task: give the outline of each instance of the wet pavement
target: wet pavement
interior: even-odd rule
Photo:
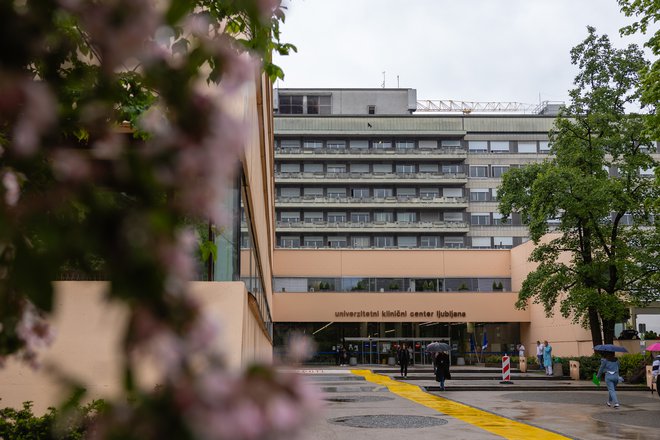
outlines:
[[[342,369],[322,370],[305,371],[309,379],[321,389],[326,400],[324,413],[306,429],[301,438],[325,440],[400,439],[411,435],[416,440],[445,438],[450,439],[547,439],[552,438],[589,439],[628,439],[643,440],[660,439],[660,398],[647,391],[619,391],[620,410],[606,407],[607,391],[602,387],[584,391],[590,382],[566,381],[576,387],[576,391],[566,391],[568,385],[560,385],[563,381],[548,381],[545,391],[526,391],[510,386],[490,391],[479,391],[473,380],[474,391],[452,391],[452,383],[459,384],[461,380],[447,381],[448,392],[426,392],[422,386],[434,384],[425,380],[398,380],[393,370],[391,375],[366,373]],[[492,384],[493,380],[482,380]]]

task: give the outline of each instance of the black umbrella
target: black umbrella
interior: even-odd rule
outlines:
[[[446,343],[437,342],[433,342],[429,344],[428,344],[426,348],[426,351],[430,353],[439,352],[443,352],[450,351],[450,346]]]
[[[594,351],[611,352],[622,352],[627,353],[627,349],[621,346],[617,346],[612,344],[600,344],[602,345],[598,345],[594,346]]]

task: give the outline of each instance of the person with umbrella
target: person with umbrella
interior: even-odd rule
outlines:
[[[656,391],[660,396],[660,355],[658,355],[653,358],[652,367],[652,381],[656,383]],[[655,343],[650,346],[646,348],[646,351],[653,352],[660,352],[660,343]],[[651,386],[651,392],[653,389]]]
[[[450,359],[447,353],[443,351],[440,352],[438,352],[434,360],[434,365],[436,380],[440,383],[441,391],[445,391],[445,379],[451,379],[450,368]]]
[[[609,344],[595,346],[594,350],[601,353],[603,357],[601,361],[600,367],[597,373],[598,378],[603,377],[606,383],[609,395],[606,403],[608,407],[612,407],[617,410],[620,406],[616,392],[616,387],[621,380],[619,374],[619,364],[615,356],[614,352],[626,352],[625,348]]]
[[[406,343],[403,343],[397,354],[398,360],[400,365],[400,369],[401,377],[407,377],[407,373],[408,367],[410,360],[410,355]]]

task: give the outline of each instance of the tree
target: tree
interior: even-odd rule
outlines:
[[[654,140],[660,139],[660,115],[657,111],[658,105],[660,101],[660,60],[656,60],[651,66],[644,66],[641,72],[641,101],[645,104],[651,107],[651,115],[647,121],[647,128]],[[626,16],[630,17],[632,16],[639,17],[639,20],[628,26],[621,29],[621,33],[625,35],[630,35],[639,32],[645,34],[649,31],[649,26],[657,23],[660,19],[660,5],[657,0],[618,0],[619,5]],[[647,41],[646,45],[656,57],[660,57],[660,30],[657,30]]]
[[[37,364],[37,348],[53,339],[46,318],[53,305],[53,283],[65,262],[85,271],[101,268],[109,282],[108,300],[125,304],[129,317],[121,349],[124,395],[109,403],[95,423],[96,438],[270,438],[288,435],[315,404],[295,377],[283,377],[267,367],[257,366],[238,377],[227,372],[222,358],[210,348],[212,325],[204,319],[200,306],[186,291],[193,274],[195,237],[190,224],[210,219],[222,226],[222,194],[238,164],[249,132],[228,104],[245,85],[254,84],[264,70],[273,79],[283,74],[271,61],[272,50],[286,54],[295,47],[280,42],[279,27],[285,16],[278,0],[28,0],[0,2],[0,365],[6,356],[17,356],[32,364]],[[136,366],[149,355],[157,361],[159,389],[144,389],[135,379]],[[120,125],[135,134],[134,139],[119,130]],[[285,420],[273,418],[273,414],[287,414]]]
[[[644,304],[658,297],[659,222],[652,210],[652,203],[659,195],[658,183],[640,172],[658,165],[649,152],[653,144],[644,128],[646,115],[626,113],[626,106],[636,102],[639,96],[639,73],[647,64],[640,50],[634,44],[624,49],[613,49],[607,36],[598,36],[594,28],[588,27],[588,37],[571,51],[572,63],[578,66],[579,72],[575,79],[575,88],[570,91],[570,104],[561,111],[550,134],[552,156],[547,160],[507,172],[498,193],[501,212],[505,217],[518,210],[529,228],[531,238],[537,245],[529,259],[539,265],[524,281],[516,306],[524,309],[530,300],[543,305],[548,316],[559,302],[560,314],[590,328],[594,344],[611,343],[614,337],[614,324],[622,319],[628,306]],[[548,222],[559,219],[557,229],[551,229]],[[548,231],[560,234],[546,237]]]

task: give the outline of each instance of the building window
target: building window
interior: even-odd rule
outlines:
[[[337,198],[342,197],[346,197],[346,188],[328,188],[327,191],[327,196],[330,197]]]
[[[416,213],[414,212],[398,212],[397,215],[397,220],[398,222],[407,223],[413,223],[417,221]]]
[[[303,96],[279,95],[279,114],[303,114]]]
[[[343,248],[347,247],[347,238],[344,236],[336,236],[332,237],[328,237],[328,246],[332,248]]]
[[[376,173],[391,173],[393,168],[391,164],[373,164],[373,172]]]
[[[396,147],[396,149],[414,149],[415,147],[415,142],[413,141],[396,141],[395,145]]]
[[[420,243],[420,247],[425,248],[436,248],[440,247],[440,237],[438,236],[421,236]]]
[[[327,167],[327,172],[330,173],[345,173],[346,171],[346,165],[344,164],[328,164]]]
[[[544,153],[548,153],[550,152],[550,148],[549,141],[540,141],[539,144],[539,152]]]
[[[493,219],[493,225],[509,225],[511,224],[511,220],[509,219],[506,224],[503,221],[503,215],[498,212],[494,212],[492,213]]]
[[[370,221],[370,217],[369,213],[365,213],[361,212],[355,213],[356,212],[352,213],[351,214],[351,222],[356,223],[366,223]]]
[[[455,174],[462,173],[463,169],[461,165],[453,164],[449,164],[451,165],[442,165],[442,173],[447,174]]]
[[[461,188],[443,188],[443,197],[454,198],[459,198],[463,197],[463,189]]]
[[[306,196],[318,197],[322,197],[323,195],[323,188],[313,187],[305,187],[303,190],[303,194]]]
[[[397,246],[401,248],[410,248],[417,247],[417,238],[414,236],[401,236],[397,237]]]
[[[471,225],[489,225],[490,223],[490,217],[489,213],[471,213],[470,220]]]
[[[513,246],[513,237],[493,237],[494,245],[495,248],[512,248]]]
[[[304,247],[315,248],[322,248],[324,245],[323,237],[319,236],[308,236],[304,237]]]
[[[368,109],[368,114],[372,114],[372,115],[376,113],[376,106],[374,105],[368,105],[367,111]]]
[[[391,197],[393,196],[393,189],[389,188],[375,188],[374,191],[374,197],[380,198]]]
[[[420,164],[419,167],[419,172],[422,173],[438,173],[439,169],[438,164]]]
[[[441,147],[446,148],[460,148],[461,146],[461,141],[459,140],[442,140],[441,143]]]
[[[296,163],[281,163],[280,166],[280,171],[284,173],[295,172],[300,172],[300,164]]]
[[[370,237],[364,236],[359,236],[357,237],[352,237],[351,241],[352,243],[352,247],[355,248],[368,248],[371,246],[370,241]]]
[[[299,222],[300,220],[300,213],[298,212],[281,212],[280,215],[281,222],[290,223]]]
[[[491,237],[472,237],[472,247],[475,248],[491,248]]]
[[[346,220],[347,216],[345,212],[328,212],[327,217],[327,221],[330,223],[342,223],[346,222]]]
[[[306,149],[319,149],[323,148],[323,143],[322,141],[314,140],[306,140],[304,141],[303,142],[303,148]]]
[[[501,166],[493,165],[492,168],[492,177],[497,178],[501,178],[502,176],[509,168],[508,166]]]
[[[413,164],[397,164],[395,170],[396,168],[396,173],[415,173],[415,165]]]
[[[331,114],[331,96],[320,96],[308,95],[307,98],[307,114],[314,114],[327,115]]]
[[[280,140],[279,143],[280,147],[284,149],[289,148],[300,148],[301,144],[299,140]]]
[[[397,188],[396,191],[397,197],[402,198],[412,198],[416,197],[416,189],[414,188]]]
[[[470,169],[470,177],[474,177],[483,178],[488,177],[488,167],[486,166],[470,166],[469,171]]]
[[[382,248],[393,247],[394,245],[394,237],[392,236],[375,236],[374,239],[374,246],[378,248]]]
[[[355,188],[351,190],[351,196],[354,198],[366,198],[370,197],[370,193],[368,188]]]
[[[425,198],[437,198],[439,195],[439,189],[437,188],[420,188],[420,197]]]
[[[283,236],[282,238],[281,236],[281,247],[286,248],[296,248],[300,247],[300,237]]]
[[[437,149],[438,143],[436,140],[419,140],[418,143],[418,147],[421,149]]]
[[[296,187],[285,187],[280,189],[280,195],[283,197],[300,197],[301,193],[300,188]]]
[[[383,140],[373,141],[372,145],[374,149],[391,149],[392,147],[392,142]]]
[[[488,201],[489,197],[488,198],[490,189],[471,189],[470,192],[470,200],[473,201],[479,202]]]
[[[305,172],[318,173],[322,173],[323,171],[323,164],[319,163],[305,163],[303,166],[303,171]]]
[[[536,142],[518,142],[518,153],[525,153],[527,154],[532,153],[536,153],[537,149]]]
[[[445,236],[444,239],[444,247],[449,248],[463,248],[464,246],[464,237],[459,237]]]
[[[353,173],[368,173],[369,171],[369,164],[365,164],[351,163],[350,166],[350,172]]]
[[[369,144],[369,140],[351,140],[350,143],[350,148],[353,149],[368,149]]]
[[[346,147],[346,141],[330,140],[326,142],[326,144],[328,149],[345,149]]]
[[[468,150],[471,152],[476,152],[474,153],[483,152],[487,152],[487,141],[469,141],[468,144]]]
[[[443,221],[448,222],[462,222],[464,221],[464,217],[463,212],[444,212],[443,215]]]
[[[375,222],[382,222],[389,223],[393,222],[393,213],[391,212],[376,212],[372,215],[375,217],[373,217]]]
[[[490,146],[490,148],[491,152],[498,153],[509,152],[509,142],[507,141],[491,141]]]
[[[323,220],[323,213],[321,212],[304,212],[303,218],[305,223],[322,222]]]

